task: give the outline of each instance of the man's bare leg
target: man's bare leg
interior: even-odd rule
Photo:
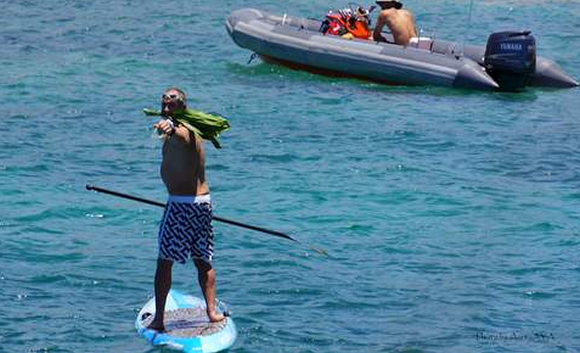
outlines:
[[[172,277],[172,268],[173,262],[169,260],[158,259],[157,264],[157,268],[155,276],[155,299],[156,309],[153,321],[149,324],[148,328],[154,330],[161,332],[165,332],[164,321],[164,315],[167,296],[171,287]]]
[[[208,317],[211,322],[218,322],[224,320],[225,318],[223,314],[217,312],[215,305],[216,297],[215,274],[215,270],[213,269],[211,264],[199,259],[194,259],[194,262],[197,268],[198,272],[198,281],[204,296],[206,303],[207,309],[207,313]]]

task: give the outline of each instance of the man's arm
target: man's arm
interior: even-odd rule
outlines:
[[[191,132],[186,128],[181,125],[176,127],[175,131],[174,136],[185,143],[189,144],[193,141],[193,137]]]
[[[189,130],[183,126],[180,125],[178,126],[173,125],[169,119],[163,119],[154,125],[154,128],[163,134],[167,136],[173,136],[180,141],[188,144],[191,143],[193,138]]]
[[[385,25],[387,25],[391,12],[392,11],[388,9],[386,10],[381,11],[378,17],[377,24],[374,29],[373,34],[373,40],[377,41],[378,42],[387,42],[387,41],[382,35],[382,31]]]

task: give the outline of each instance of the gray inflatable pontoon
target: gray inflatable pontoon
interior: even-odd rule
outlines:
[[[324,35],[319,32],[321,21],[293,17],[272,15],[259,10],[247,8],[232,12],[226,22],[227,31],[236,44],[257,53],[263,59],[295,68],[326,74],[352,76],[392,84],[415,85],[430,85],[487,90],[495,90],[503,88],[486,70],[484,63],[487,47],[466,46],[461,56],[461,46],[448,41],[434,40],[424,49],[410,45],[406,47],[393,44],[375,42],[371,40],[347,39],[331,35]],[[532,86],[564,88],[578,86],[577,82],[565,74],[555,62],[539,57],[535,58],[535,41],[534,43],[535,68],[526,84]]]

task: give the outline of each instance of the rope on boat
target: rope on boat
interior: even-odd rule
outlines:
[[[473,5],[474,1],[472,0],[470,0],[469,12],[468,17],[467,27],[465,32],[464,34],[463,41],[461,49],[461,54],[459,55],[463,56],[464,54],[467,37],[469,33],[471,26],[472,21]]]

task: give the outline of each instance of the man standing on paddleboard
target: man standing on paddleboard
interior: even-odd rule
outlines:
[[[169,194],[169,198],[164,213],[158,236],[159,251],[155,279],[155,296],[156,310],[154,318],[148,328],[158,331],[164,331],[164,314],[165,304],[172,280],[172,267],[174,262],[184,264],[190,256],[198,270],[198,281],[206,301],[208,318],[212,322],[222,321],[225,317],[216,310],[215,303],[216,292],[215,279],[215,271],[212,266],[213,248],[212,212],[210,195],[205,173],[205,156],[202,138],[193,133],[174,119],[174,112],[187,109],[185,92],[177,88],[169,88],[162,96],[162,112],[163,118],[153,126],[165,137],[162,150],[161,176]]]

